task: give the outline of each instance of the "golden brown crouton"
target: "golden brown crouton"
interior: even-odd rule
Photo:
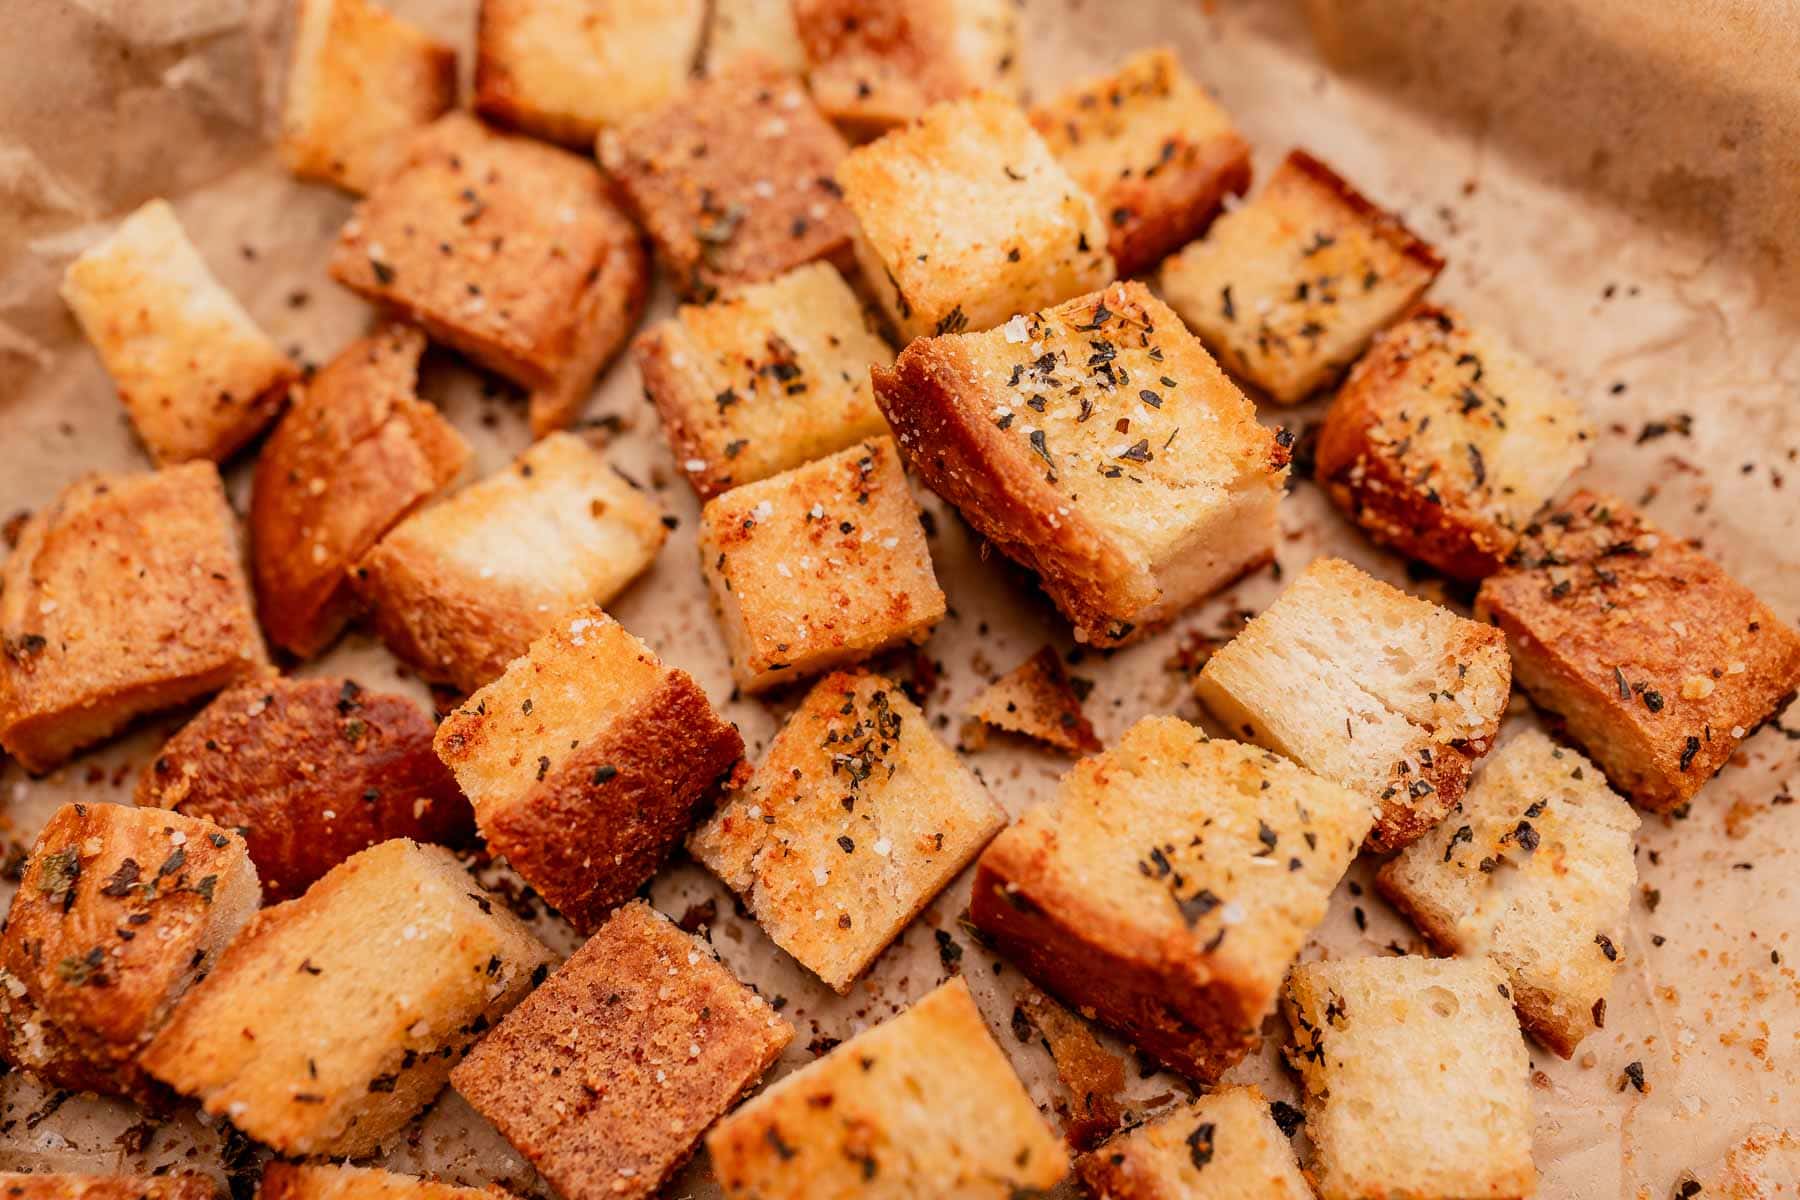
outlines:
[[[419,323],[431,336],[531,391],[530,424],[536,437],[567,426],[579,416],[597,372],[623,346],[642,311],[648,288],[648,262],[637,231],[609,199],[605,180],[591,162],[540,143],[491,131],[465,113],[450,113],[410,140],[395,169],[370,192],[343,230],[329,265],[332,277],[359,294]]]
[[[137,1097],[149,1096],[148,1082],[135,1061],[184,993],[213,967],[224,947],[254,915],[260,902],[258,879],[242,839],[209,821],[109,804],[67,804],[55,812],[38,837],[0,936],[0,1057],[55,1087]]]
[[[145,204],[69,265],[62,281],[62,295],[96,349],[140,438],[158,465],[201,459],[224,461],[276,416],[298,371],[214,276],[186,235],[169,204],[159,199]]]
[[[799,75],[807,69],[805,50],[799,39],[792,0],[714,0],[711,6],[706,42],[706,67],[709,74],[720,73],[743,57],[753,55],[763,58],[786,72]]]
[[[999,950],[1044,987],[1116,1028],[1163,1064],[1210,1083],[1257,1044],[1260,1021],[1272,1010],[1282,978],[1325,909],[1371,822],[1367,799],[1263,749],[1215,738],[1172,716],[1139,721],[1105,754],[1079,762],[1052,803],[1034,808],[997,838],[979,860],[970,914]]]
[[[1097,753],[1102,747],[1089,722],[1081,710],[1080,701],[1055,649],[1046,645],[1030,658],[987,687],[970,703],[968,714],[989,726],[1025,735],[1075,754]]]
[[[1395,217],[1374,205],[1322,162],[1296,149],[1252,201],[1217,221],[1205,237],[1165,262],[1160,281],[1168,301],[1230,371],[1260,388],[1276,403],[1295,403],[1331,381],[1364,350],[1372,336],[1416,301],[1444,266],[1442,258]]]
[[[0,1200],[215,1200],[219,1193],[213,1181],[206,1176],[194,1173],[174,1173],[163,1175],[95,1175],[40,1172],[24,1173],[0,1172]]]
[[[492,682],[476,693],[440,725],[435,746],[473,804],[485,841],[580,930],[590,930],[653,875],[688,830],[696,806],[744,753],[737,729],[720,719],[689,674],[666,666],[646,646],[598,608],[570,611]]]
[[[467,442],[437,411],[414,396],[417,365],[426,343],[423,334],[409,326],[391,325],[349,346],[296,391],[294,402],[258,456],[249,517],[253,571],[262,625],[273,643],[303,658],[319,653],[336,638],[358,608],[348,572],[391,527],[454,481],[471,457]]]
[[[1269,1102],[1254,1086],[1221,1087],[1201,1099],[1176,1106],[1148,1122],[1118,1136],[1076,1161],[1078,1175],[1095,1200],[1313,1200],[1314,1194],[1297,1165],[1293,1149],[1270,1114]]]
[[[15,548],[0,569],[0,744],[30,771],[46,772],[88,745],[103,740],[144,714],[180,705],[268,669],[239,549],[239,533],[215,466],[203,461],[145,474],[85,477],[25,522]]]
[[[462,1187],[378,1169],[340,1164],[305,1165],[285,1162],[275,1159],[265,1164],[256,1200],[509,1200],[511,1194],[496,1186],[481,1188]]]
[[[147,1072],[282,1154],[358,1157],[372,1152],[436,1097],[453,1067],[493,1022],[517,1003],[546,970],[552,957],[517,918],[489,898],[448,851],[395,838],[339,863],[300,898],[262,910],[225,952],[214,971],[188,994],[140,1061]]]
[[[1504,631],[1517,677],[1534,702],[1561,717],[1567,731],[1632,801],[1656,812],[1679,809],[1736,754],[1744,739],[1778,711],[1800,683],[1800,635],[1691,543],[1659,529],[1620,500],[1582,491],[1526,531],[1509,567],[1483,581],[1475,613]]]
[[[1075,626],[1076,640],[1115,646],[1161,626],[1192,604],[1273,557],[1288,443],[1257,423],[1253,407],[1168,309],[1139,282],[1119,283],[985,333],[914,341],[890,370],[873,370],[876,397],[912,467],[1002,551],[1038,573],[1046,591]]]
[[[696,1149],[702,1132],[759,1081],[794,1035],[792,1029],[765,1000],[731,974],[707,946],[640,900],[619,908],[596,934],[496,1029],[453,1073],[452,1084],[567,1200],[639,1200],[654,1195]]]

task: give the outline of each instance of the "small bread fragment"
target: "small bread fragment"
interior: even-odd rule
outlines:
[[[491,680],[571,609],[608,603],[651,564],[668,534],[659,504],[614,469],[598,450],[577,434],[559,432],[531,445],[512,465],[400,523],[359,561],[351,581],[372,612],[375,627],[392,651],[426,676],[470,692]]]
[[[689,674],[666,666],[645,645],[596,607],[569,611],[500,675],[442,722],[434,748],[473,803],[478,824],[491,850],[507,857],[511,865],[579,930],[590,931],[655,873],[691,825],[695,807],[744,754],[738,731],[720,718]]]
[[[1051,803],[1033,808],[995,839],[979,860],[971,903],[973,922],[1027,975],[1077,1009],[1093,1013],[1166,1065],[1210,1083],[1258,1044],[1260,1020],[1273,1009],[1282,978],[1308,935],[1324,917],[1330,896],[1370,825],[1366,799],[1266,750],[1206,735],[1177,717],[1148,717],[1133,725],[1107,753],[1078,762]]]
[[[1342,559],[1316,559],[1276,600],[1208,660],[1194,686],[1202,702],[1236,735],[1268,747],[1365,796],[1377,812],[1367,847],[1380,852],[1398,850],[1431,830],[1463,795],[1472,767],[1491,747],[1509,698],[1511,667],[1498,631],[1376,580]]]
[[[1229,370],[1259,387],[1276,403],[1296,403],[1328,383],[1361,354],[1373,336],[1413,304],[1441,271],[1445,261],[1396,217],[1372,203],[1326,165],[1303,150],[1293,150],[1256,198],[1215,222],[1205,237],[1167,260],[1161,271],[1162,294]]]
[[[212,969],[225,946],[254,915],[260,903],[259,880],[240,837],[208,821],[115,804],[62,805],[39,833],[0,935],[0,1058],[58,1088],[142,1098],[151,1090],[136,1060],[185,992]]]
[[[273,678],[244,682],[224,691],[175,734],[139,775],[134,798],[138,805],[172,810],[231,829],[244,839],[269,902],[293,899],[340,862],[368,847],[396,837],[457,846],[474,832],[470,806],[432,748],[435,726],[427,713],[405,696],[366,692],[352,680],[337,678]]]
[[[748,783],[688,840],[691,853],[730,886],[773,940],[841,995],[1005,824],[1005,814],[971,772],[931,732],[925,716],[892,681],[876,674],[839,672],[820,681],[782,727]]]
[[[996,331],[916,340],[901,353],[892,370],[872,370],[876,397],[912,467],[996,547],[1038,574],[1045,589],[1074,626],[1076,641],[1106,646],[1121,645],[1165,624],[1189,606],[1273,557],[1290,440],[1259,425],[1252,406],[1169,309],[1139,282],[1123,282],[1035,314],[1016,316]]]
[[[704,306],[687,306],[639,336],[633,350],[649,397],[655,403],[679,467],[702,499],[801,465],[887,431],[872,394],[868,367],[892,362],[893,353],[883,339],[868,329],[860,303],[835,268],[816,262]]]
[[[1048,645],[987,687],[969,704],[968,715],[993,727],[1025,735],[1074,754],[1091,754],[1102,749],[1058,654]]]
[[[140,1060],[148,1073],[282,1154],[357,1157],[369,1154],[433,1100],[462,1056],[545,972],[553,956],[516,917],[485,894],[448,850],[395,839],[363,851],[332,869],[300,898],[262,910],[225,952],[214,971],[188,994]]]
[[[617,910],[593,937],[500,1024],[452,1074],[453,1086],[535,1167],[565,1200],[640,1200],[654,1195],[694,1151],[704,1130],[761,1079],[794,1035],[791,1027],[770,1005],[719,962],[710,948],[639,899]]]
[[[1503,630],[1518,680],[1536,704],[1560,716],[1566,731],[1606,773],[1613,785],[1640,806],[1659,813],[1681,808],[1736,754],[1743,740],[1773,716],[1800,685],[1800,635],[1692,543],[1658,528],[1626,503],[1583,490],[1527,529],[1507,568],[1485,580],[1475,602],[1476,615]]]
[[[807,69],[806,51],[799,38],[792,0],[714,0],[711,6],[706,41],[706,70],[711,75],[727,69],[742,57],[753,55],[764,59],[786,72],[799,75]]]
[[[922,643],[946,611],[946,600],[936,580],[919,515],[892,440],[882,436],[776,476],[741,486],[709,501],[701,512],[700,559],[726,637],[734,678],[743,691],[754,692],[860,660],[898,643]]]
[[[1294,968],[1282,1004],[1295,1036],[1285,1053],[1305,1089],[1306,1128],[1315,1152],[1311,1171],[1322,1200],[1368,1200],[1373,1197],[1407,1196],[1427,1200],[1521,1200],[1534,1194],[1537,1174],[1531,1158],[1533,1117],[1528,1088],[1530,1064],[1499,966],[1484,958],[1436,959],[1410,956],[1310,963]]]
[[[899,1015],[853,1037],[818,1060],[781,1079],[719,1122],[705,1139],[716,1176],[728,1200],[815,1200],[852,1195],[953,1196],[966,1200],[1008,1200],[1049,1190],[1068,1173],[1068,1158],[1060,1140],[1046,1124],[988,1030],[961,976],[933,990]]]
[[[264,1165],[257,1196],[258,1200],[508,1200],[512,1194],[496,1186],[478,1188],[462,1187],[374,1168],[352,1166],[348,1164],[299,1164],[272,1159]]]
[[[0,745],[30,771],[43,773],[145,714],[183,704],[268,669],[241,557],[239,532],[217,470],[210,462],[195,462],[150,473],[80,478],[23,524],[16,547],[0,569]]]
[[[141,440],[158,466],[198,460],[224,461],[275,417],[299,371],[215,278],[166,202],[156,198],[126,217],[111,234],[81,254],[66,268],[60,292],[99,355]]]
[[[220,1192],[211,1178],[197,1173],[174,1173],[159,1175],[104,1175],[39,1172],[0,1172],[0,1197],[4,1200],[215,1200]]]
[[[1270,1115],[1269,1102],[1255,1086],[1223,1086],[1196,1101],[1180,1104],[1155,1119],[1119,1135],[1077,1160],[1076,1170],[1093,1200],[1313,1200],[1314,1194],[1297,1165],[1293,1148]]]

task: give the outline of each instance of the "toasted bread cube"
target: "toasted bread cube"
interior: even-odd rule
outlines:
[[[348,574],[384,533],[455,480],[469,461],[471,449],[452,425],[414,393],[418,361],[425,347],[424,334],[409,326],[391,325],[349,346],[296,391],[294,402],[264,446],[257,461],[249,516],[253,573],[262,625],[273,643],[302,658],[317,654],[335,640],[358,609]]]
[[[1367,800],[1263,749],[1207,736],[1177,717],[1149,717],[1133,725],[1109,752],[1077,763],[1052,803],[1032,809],[997,838],[980,858],[971,904],[971,917],[1001,951],[1038,983],[1123,1033],[1145,1052],[1195,1079],[1211,1082],[1258,1044],[1258,1024],[1273,1008],[1282,979],[1310,931],[1323,919],[1331,895],[1371,823]]]
[[[224,461],[275,417],[299,371],[213,275],[166,202],[158,199],[145,204],[67,266],[60,291],[99,355],[138,434],[156,463],[166,466],[198,459]]]
[[[283,163],[298,177],[324,181],[359,194],[374,186],[392,167],[409,136],[453,108],[457,98],[457,57],[454,49],[368,0],[298,0],[279,148]]]
[[[471,691],[492,680],[571,609],[608,603],[651,564],[668,533],[658,504],[609,465],[601,453],[578,435],[561,432],[532,445],[510,467],[401,522],[359,561],[352,583],[371,608],[376,628],[393,652],[428,677]]]
[[[1162,289],[1169,301],[1228,369],[1259,387],[1277,403],[1296,403],[1330,382],[1365,349],[1372,337],[1416,301],[1443,268],[1443,258],[1395,217],[1370,202],[1330,168],[1304,151],[1294,150],[1253,201],[1216,221],[1205,237],[1166,261],[1161,272]]]
[[[589,932],[654,874],[692,824],[695,807],[744,754],[737,730],[721,719],[688,673],[665,666],[650,649],[597,608],[568,612],[501,675],[444,720],[436,734],[436,749],[474,805],[476,820],[491,850],[501,855],[578,929]]]
[[[1250,149],[1224,110],[1186,75],[1175,52],[1163,46],[1137,53],[1112,74],[1083,81],[1031,113],[1033,123],[1063,166],[1096,200],[1107,221],[1110,251],[1121,275],[1138,275],[1205,231],[1228,196],[1243,194],[1251,179]]]
[[[282,1154],[359,1157],[370,1153],[433,1100],[468,1049],[540,979],[553,957],[515,916],[485,895],[449,851],[396,838],[361,852],[332,869],[300,898],[264,909],[229,947],[212,973],[188,994],[140,1060],[148,1073]]]
[[[568,426],[580,415],[597,372],[622,348],[642,312],[649,284],[648,261],[636,230],[610,200],[605,179],[591,162],[538,142],[491,131],[465,113],[450,113],[410,140],[394,169],[370,192],[344,227],[329,264],[332,277],[355,292],[420,324],[431,336],[530,391],[530,424],[535,437]]]
[[[31,772],[46,772],[87,746],[105,739],[139,716],[189,702],[268,669],[240,553],[238,529],[215,466],[203,461],[143,474],[84,477],[27,520],[0,576],[0,744]]]
[[[1458,1200],[1472,1196],[1508,1200],[1532,1196],[1537,1178],[1531,1155],[1533,1117],[1528,1091],[1530,1064],[1500,968],[1487,959],[1437,959],[1411,956],[1308,963],[1293,970],[1282,998],[1295,1037],[1286,1054],[1305,1088],[1306,1128],[1315,1150],[1312,1172],[1322,1200],[1353,1200],[1402,1195],[1427,1200]]]
[[[38,837],[0,936],[0,1058],[56,1087],[144,1098],[151,1088],[135,1061],[188,989],[212,969],[224,947],[255,914],[261,899],[256,872],[241,838],[210,821],[110,804],[66,804],[53,815]]]
[[[1800,687],[1800,635],[1694,545],[1662,530],[1615,498],[1581,491],[1527,531],[1509,567],[1485,580],[1476,600],[1476,615],[1503,629],[1518,679],[1536,704],[1559,715],[1569,735],[1599,764],[1613,784],[1641,807],[1660,812],[1681,808],[1736,754],[1741,744]]]
[[[1274,602],[1209,659],[1195,683],[1201,701],[1234,735],[1264,745],[1363,795],[1376,809],[1368,848],[1383,852],[1399,849],[1432,830],[1463,794],[1474,762],[1490,749],[1509,697],[1511,673],[1503,639],[1491,628],[1380,582],[1340,559],[1317,559]]]
[[[892,370],[874,369],[875,394],[912,467],[987,539],[1039,575],[1045,589],[1074,626],[1077,641],[1116,646],[1165,624],[1185,608],[1273,557],[1288,456],[1286,442],[1257,423],[1253,407],[1169,309],[1138,282],[1119,283],[987,333],[917,340],[902,352]]]
[[[694,1151],[704,1130],[761,1079],[793,1036],[793,1029],[770,1005],[720,963],[707,943],[681,930],[641,899],[622,907],[452,1073],[453,1086],[524,1156],[565,1200],[640,1200],[654,1195]]]
[[[509,1200],[510,1193],[496,1186],[480,1188],[461,1187],[378,1169],[340,1164],[305,1165],[272,1160],[265,1164],[256,1200]]]
[[[1024,735],[1075,754],[1096,753],[1103,748],[1081,708],[1080,701],[1056,651],[1047,644],[1031,657],[984,689],[970,704],[968,714],[989,726]]]
[[[702,498],[791,469],[887,431],[869,383],[869,366],[891,363],[892,349],[868,327],[856,296],[831,265],[807,264],[766,284],[747,286],[732,296],[704,306],[687,306],[638,337],[633,349],[649,397],[655,403],[679,467]]]
[[[213,1181],[207,1176],[195,1173],[156,1175],[98,1175],[39,1172],[24,1173],[0,1172],[0,1197],[4,1200],[214,1200],[220,1194]]]
[[[901,642],[922,643],[946,612],[946,600],[936,581],[917,506],[908,488],[893,440],[873,439],[797,469],[736,488],[708,502],[702,511],[699,544],[702,564],[726,637],[735,680],[744,691],[754,692],[860,660]]]
[[[1196,1101],[1181,1104],[1150,1121],[1120,1134],[1076,1161],[1077,1174],[1095,1200],[1178,1200],[1243,1197],[1249,1200],[1313,1200],[1314,1194],[1297,1165],[1293,1149],[1270,1114],[1268,1101],[1256,1087],[1232,1086],[1219,1088]]]
[[[274,678],[240,683],[222,693],[171,738],[138,778],[134,796],[138,805],[169,809],[232,829],[244,839],[269,902],[296,898],[331,868],[365,848],[396,837],[456,845],[474,832],[470,805],[432,749],[436,727],[429,714],[404,696],[366,692],[352,680]]]
[[[800,41],[791,0],[715,0],[711,7],[706,42],[707,71],[712,74],[727,69],[742,57],[757,56],[792,74],[802,74],[807,68],[805,50]]]

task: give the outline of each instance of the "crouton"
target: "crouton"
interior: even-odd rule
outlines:
[[[915,341],[902,352],[892,370],[873,370],[876,397],[912,467],[989,541],[1039,575],[1044,588],[1074,625],[1076,640],[1112,647],[1164,625],[1188,606],[1273,557],[1290,440],[1259,426],[1252,406],[1168,309],[1137,282],[1117,284],[986,333]]]
[[[225,952],[214,971],[189,993],[140,1060],[148,1073],[282,1154],[357,1157],[370,1153],[432,1101],[469,1047],[540,978],[553,957],[516,917],[483,893],[449,851],[396,838],[361,852],[332,869],[300,898],[262,910]]]
[[[1324,164],[1303,151],[1294,150],[1254,200],[1215,222],[1205,237],[1167,260],[1161,271],[1162,290],[1168,301],[1230,371],[1260,388],[1276,403],[1296,403],[1330,382],[1365,349],[1372,336],[1416,301],[1443,268],[1443,259],[1396,218],[1373,204]]]
[[[1448,820],[1384,865],[1378,876],[1379,889],[1443,953],[1491,957],[1506,971],[1514,1005],[1526,1030],[1565,1060],[1591,1031],[1603,1025],[1606,997],[1624,951],[1626,918],[1637,881],[1632,842],[1639,818],[1606,784],[1598,769],[1575,752],[1558,747],[1537,730],[1516,735],[1488,761]]]
[[[1560,716],[1568,734],[1600,765],[1614,785],[1642,807],[1659,812],[1682,808],[1737,752],[1743,740],[1778,711],[1800,683],[1800,635],[1695,546],[1662,530],[1619,500],[1581,491],[1527,530],[1508,567],[1484,581],[1476,601],[1476,615],[1503,629],[1519,681],[1536,704]]]
[[[1097,753],[1102,747],[1090,723],[1081,710],[1080,701],[1056,651],[1047,644],[1031,657],[984,689],[969,705],[968,714],[989,726],[1024,735],[1075,754]]]
[[[213,1181],[205,1175],[194,1173],[175,1173],[159,1175],[99,1175],[38,1172],[24,1173],[0,1172],[0,1197],[4,1200],[214,1200],[220,1194]]]
[[[480,0],[473,104],[479,114],[532,135],[582,148],[590,147],[601,129],[660,106],[683,87],[698,58],[706,7],[704,0]]]
[[[271,1160],[264,1165],[256,1200],[509,1200],[510,1193],[496,1186],[480,1188],[462,1187],[373,1168],[336,1164],[305,1165]]]
[[[447,681],[467,692],[491,680],[571,609],[608,603],[650,565],[668,534],[659,505],[610,466],[602,455],[580,436],[562,432],[532,445],[510,467],[401,522],[361,559],[352,576],[353,586],[370,606],[375,627],[394,653],[431,679]]]
[[[1032,121],[1064,168],[1094,197],[1107,220],[1110,250],[1121,276],[1137,275],[1202,233],[1218,213],[1226,197],[1244,193],[1251,179],[1250,149],[1226,112],[1186,75],[1175,53],[1166,47],[1140,51],[1110,75],[1087,79],[1032,112]]]
[[[954,1196],[968,1200],[1002,1200],[1049,1190],[1068,1173],[1068,1159],[1062,1144],[1045,1123],[986,1026],[960,976],[930,992],[899,1015],[853,1037],[814,1062],[781,1079],[719,1122],[705,1139],[716,1175],[728,1200],[813,1200],[876,1191],[895,1196]]]
[[[848,268],[854,221],[839,195],[832,175],[848,149],[842,137],[818,111],[801,81],[760,58],[750,55],[714,77],[697,82],[666,105],[601,136],[598,154],[630,209],[649,234],[678,291],[690,299],[708,300],[734,287],[767,280],[821,258]]]
[[[1367,800],[1263,749],[1217,739],[1174,717],[1148,717],[1133,725],[1107,753],[1078,762],[1052,803],[1034,808],[997,838],[980,858],[970,907],[974,923],[1026,974],[1079,1010],[1093,1013],[1165,1064],[1203,1082],[1211,1082],[1258,1044],[1259,1023],[1274,1005],[1284,973],[1327,910],[1328,900],[1371,822]]]
[[[436,728],[429,714],[403,696],[367,692],[349,678],[271,679],[243,682],[225,691],[176,733],[139,775],[134,798],[138,805],[168,809],[230,828],[243,837],[269,902],[294,898],[341,861],[370,846],[396,837],[459,845],[474,832],[470,806],[431,747]]]
[[[1676,1197],[1710,1200],[1784,1200],[1795,1195],[1796,1181],[1800,1181],[1800,1134],[1760,1122],[1750,1127],[1727,1151],[1704,1185],[1690,1177],[1677,1185]]]
[[[1005,814],[956,755],[933,735],[924,715],[892,681],[878,675],[835,673],[818,683],[778,733],[747,785],[689,838],[690,852],[737,893],[774,942],[841,994],[851,984],[1005,824]]]
[[[717,73],[728,68],[742,57],[755,55],[792,74],[802,74],[807,68],[805,51],[800,41],[791,0],[715,0],[711,7],[706,42],[707,73]]]
[[[721,719],[688,673],[667,667],[645,645],[597,608],[570,611],[493,681],[443,721],[434,747],[474,805],[476,820],[491,850],[501,855],[578,929],[588,932],[654,874],[692,823],[695,807],[742,756],[744,746],[735,728]]]
[[[1579,407],[1548,374],[1501,337],[1443,309],[1423,305],[1383,335],[1353,369],[1328,410],[1317,445],[1315,477],[1338,505],[1376,540],[1456,578],[1474,582],[1500,568],[1531,518],[1587,460],[1591,431]]]
[[[417,365],[426,343],[423,334],[409,326],[391,325],[352,344],[296,391],[294,402],[262,449],[257,461],[249,515],[252,565],[261,622],[271,641],[303,659],[318,653],[335,640],[358,609],[348,572],[390,528],[458,478],[471,456],[465,439],[432,407],[414,396]]]
[[[260,904],[258,878],[241,838],[209,821],[109,804],[65,804],[44,825],[25,868],[0,937],[0,1057],[55,1087],[143,1098],[151,1092],[134,1059],[163,1025],[179,998],[213,967],[224,947],[252,917]]]
[[[138,435],[158,465],[171,465],[198,459],[224,461],[275,417],[299,371],[211,273],[166,201],[152,200],[121,221],[113,233],[81,254],[66,269],[60,291],[101,358]]]
[[[566,1200],[638,1199],[653,1196],[694,1151],[704,1130],[759,1081],[794,1035],[792,1028],[770,1005],[719,962],[710,948],[640,900],[624,906],[452,1073],[455,1089],[512,1144]]]
[[[1527,1083],[1530,1066],[1500,968],[1487,959],[1438,959],[1410,956],[1309,963],[1294,969],[1284,992],[1283,1007],[1294,1034],[1286,1056],[1305,1087],[1306,1129],[1315,1149],[1312,1172],[1322,1200],[1353,1200],[1402,1195],[1429,1200],[1470,1197],[1512,1200],[1533,1195],[1537,1178],[1531,1155],[1533,1119]]]
[[[633,349],[648,394],[656,405],[678,465],[702,499],[807,463],[887,431],[873,397],[867,369],[892,362],[892,349],[867,327],[855,294],[831,266],[820,263],[803,266],[767,284],[747,286],[730,298],[699,307],[688,306],[638,337]]]
[[[330,260],[330,275],[351,290],[420,324],[431,336],[530,391],[530,426],[535,437],[565,427],[579,416],[597,372],[622,348],[642,312],[649,284],[648,260],[636,229],[609,199],[606,181],[591,162],[540,143],[491,131],[465,113],[450,113],[413,138],[393,170],[368,194],[345,225]]]
[[[702,567],[724,630],[735,681],[751,693],[862,659],[886,648],[909,641],[922,643],[946,612],[946,600],[936,581],[917,506],[907,485],[893,441],[883,436],[798,468],[733,490],[708,502],[701,513],[699,543]]]
[[[360,195],[379,181],[392,166],[409,136],[455,106],[457,89],[456,50],[367,0],[297,0],[295,25],[278,148],[285,166],[299,178],[321,180]]]
[[[1198,1100],[1180,1104],[1149,1122],[1121,1134],[1076,1161],[1076,1171],[1094,1200],[1187,1200],[1191,1197],[1241,1197],[1259,1200],[1312,1200],[1314,1195],[1296,1163],[1294,1151],[1272,1117],[1267,1099],[1253,1086],[1231,1086],[1218,1089]]]
[[[203,461],[143,474],[84,477],[26,520],[0,575],[0,744],[31,772],[46,772],[87,746],[107,738],[141,715],[186,703],[268,669],[239,548],[238,529],[215,466]]]
[[[1376,808],[1368,848],[1383,852],[1400,849],[1432,829],[1462,796],[1473,764],[1491,747],[1509,698],[1511,673],[1503,641],[1495,630],[1376,580],[1340,559],[1316,559],[1276,600],[1207,661],[1194,685],[1200,699],[1233,734],[1269,747],[1366,797]]]

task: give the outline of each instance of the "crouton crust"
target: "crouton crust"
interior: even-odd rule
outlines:
[[[1076,1159],[1076,1171],[1094,1200],[1191,1200],[1196,1197],[1216,1197],[1220,1200],[1313,1200],[1314,1194],[1296,1162],[1293,1149],[1270,1114],[1268,1099],[1254,1086],[1226,1086],[1214,1090],[1198,1100],[1177,1105]]]
[[[742,56],[756,53],[793,74],[804,74],[807,67],[805,50],[799,38],[791,0],[717,0],[711,5],[706,40],[706,71],[710,74],[728,67]]]
[[[45,1172],[0,1172],[0,1196],[8,1200],[214,1200],[220,1193],[212,1179],[202,1174],[185,1172],[160,1175],[101,1175]]]
[[[497,1186],[477,1188],[456,1186],[433,1180],[376,1169],[345,1164],[301,1164],[272,1159],[264,1165],[256,1200],[511,1200],[511,1193]]]
[[[1102,748],[1091,724],[1082,712],[1079,699],[1055,649],[1048,645],[983,690],[970,704],[967,713],[989,726],[1025,735],[1071,753],[1082,754],[1096,753]]]

